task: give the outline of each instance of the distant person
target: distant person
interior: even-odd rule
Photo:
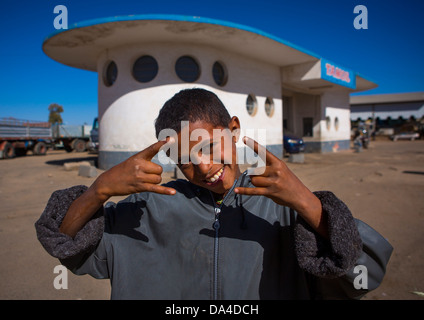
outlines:
[[[383,278],[386,264],[391,252],[391,246],[368,226],[353,218],[347,206],[332,193],[327,191],[311,192],[288,168],[285,163],[250,138],[243,138],[243,142],[257,153],[262,155],[266,165],[262,172],[241,172],[236,155],[236,144],[240,127],[239,118],[231,116],[216,95],[204,89],[187,89],[178,93],[164,104],[155,123],[157,137],[164,129],[177,134],[159,141],[100,175],[90,187],[76,186],[53,193],[41,217],[35,224],[38,238],[47,251],[76,274],[89,274],[96,278],[111,278],[112,299],[290,299],[359,298],[379,285]],[[165,146],[171,157],[176,144],[178,152],[174,159],[187,180],[177,180],[161,185],[162,166],[150,160]],[[202,147],[197,151],[198,141],[184,141],[182,131],[187,130],[190,135],[197,129],[205,130],[210,136],[201,138]],[[231,133],[229,153],[225,151],[221,140],[214,140],[214,129]],[[359,265],[368,271],[367,285],[361,287],[354,283],[358,273],[354,268]],[[128,198],[116,204],[106,202],[110,197],[129,194]],[[189,159],[182,151],[188,142]],[[188,121],[189,127],[180,127],[183,121]],[[374,241],[367,240],[370,235],[375,235]]]

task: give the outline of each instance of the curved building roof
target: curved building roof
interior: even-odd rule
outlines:
[[[82,69],[96,71],[97,59],[104,50],[116,47],[134,44],[147,43],[185,43],[205,45],[239,54],[283,67],[322,60],[320,56],[284,40],[254,28],[234,23],[218,20],[192,16],[170,15],[130,15],[96,19],[74,24],[69,29],[56,31],[43,41],[43,50],[49,57],[63,64]],[[357,80],[357,90],[370,89],[374,84],[355,73]]]

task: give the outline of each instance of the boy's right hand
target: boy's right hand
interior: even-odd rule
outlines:
[[[156,142],[140,152],[132,156],[123,162],[102,173],[93,184],[96,194],[103,203],[113,196],[119,196],[148,191],[162,194],[173,195],[177,192],[175,189],[159,185],[162,180],[161,176],[163,169],[161,166],[151,161],[154,156],[159,152],[161,147],[167,143],[172,143],[176,141],[172,138]]]
[[[163,170],[161,166],[152,162],[151,159],[159,152],[160,148],[168,142],[173,143],[171,140],[164,140],[155,143],[121,163],[101,174],[85,193],[72,202],[59,228],[60,232],[68,235],[73,238],[84,226],[87,222],[108,199],[113,196],[126,195],[146,191],[172,195],[176,193],[175,189],[158,185],[161,181],[161,174]]]

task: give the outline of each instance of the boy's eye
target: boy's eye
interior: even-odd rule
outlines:
[[[216,142],[212,142],[214,143],[210,143],[209,145],[202,148],[201,151],[204,155],[208,155],[213,154],[214,150],[214,148],[219,144]]]
[[[202,148],[200,151],[202,154],[207,155],[211,154],[213,149],[213,144],[209,144],[211,145],[208,145]]]

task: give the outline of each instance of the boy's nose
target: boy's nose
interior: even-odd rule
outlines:
[[[209,173],[210,173],[212,165],[212,163],[202,162],[201,162],[196,165],[194,165],[195,169],[199,175],[203,176],[203,178],[206,178]]]
[[[198,174],[199,173],[206,178],[206,176],[210,173],[212,165],[213,164],[200,162],[196,167],[197,169]]]

